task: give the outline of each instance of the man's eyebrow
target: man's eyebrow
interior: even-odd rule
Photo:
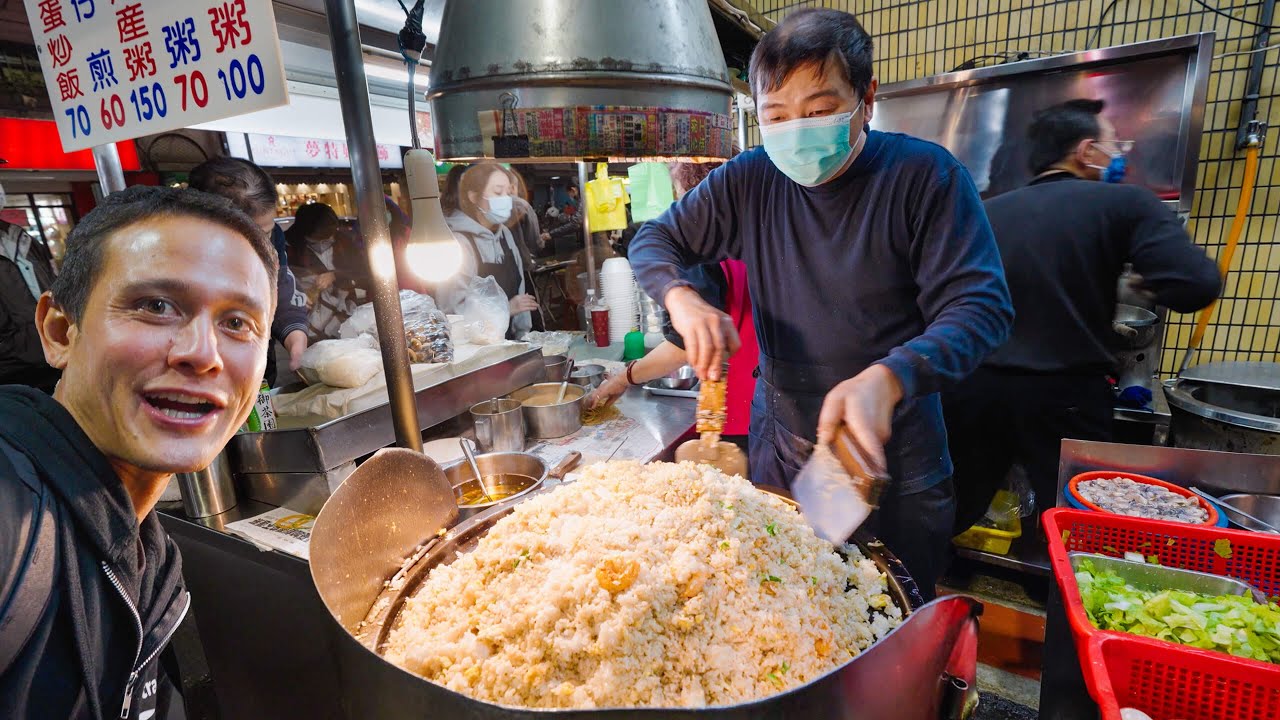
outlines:
[[[805,103],[827,98],[834,98],[839,99],[840,93],[833,89],[828,88],[811,93],[800,102]],[[775,101],[767,101],[760,106],[762,110],[770,109],[781,106],[782,103]]]
[[[124,293],[131,295],[142,295],[152,293],[171,295],[179,297],[189,297],[194,292],[191,284],[182,280],[171,278],[161,278],[136,282],[125,286]],[[228,299],[235,304],[243,306],[255,312],[267,314],[267,305],[260,298],[238,291],[228,291],[219,295],[224,299]]]

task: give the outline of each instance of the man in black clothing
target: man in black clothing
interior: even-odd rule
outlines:
[[[50,291],[41,294],[35,317],[46,359],[64,374],[52,398],[22,386],[0,386],[0,687],[0,718],[150,718],[155,714],[160,683],[157,658],[185,616],[191,600],[182,583],[180,558],[152,509],[173,473],[201,470],[214,459],[252,410],[264,366],[275,299],[276,253],[263,231],[227,201],[198,191],[137,187],[112,194],[70,233],[62,270]]]
[[[51,394],[60,376],[45,360],[34,321],[36,303],[40,294],[49,288],[55,277],[52,256],[45,244],[33,238],[20,227],[0,220],[0,384],[20,384],[34,387]]]
[[[1221,287],[1217,267],[1189,238],[1177,218],[1146,188],[1120,184],[1128,142],[1118,141],[1113,126],[1101,114],[1103,101],[1075,99],[1040,112],[1029,127],[1030,168],[1034,178],[1027,186],[985,201],[999,248],[1016,315],[1010,340],[987,358],[977,372],[943,397],[958,499],[957,530],[963,530],[979,519],[1013,463],[1020,463],[1028,473],[1041,511],[1056,505],[1058,457],[1062,438],[1108,441],[1111,436],[1113,397],[1108,377],[1115,366],[1110,344],[1119,277],[1126,262],[1140,275],[1139,289],[1176,312],[1193,312],[1211,303]]]

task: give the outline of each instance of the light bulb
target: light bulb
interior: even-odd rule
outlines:
[[[405,250],[405,259],[411,270],[425,281],[440,282],[454,275],[462,266],[463,252],[448,226],[440,204],[438,176],[435,171],[435,159],[428,150],[412,149],[405,154],[404,163],[408,192],[412,205],[413,222],[409,240]]]
[[[405,249],[405,258],[410,268],[417,276],[430,283],[437,283],[447,279],[456,273],[461,266],[463,257],[461,246],[457,242],[447,241],[443,242],[410,242]]]

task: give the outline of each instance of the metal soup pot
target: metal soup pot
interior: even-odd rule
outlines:
[[[342,681],[343,717],[415,720],[439,717],[454,720],[541,720],[548,717],[658,720],[828,718],[843,720],[930,720],[966,717],[975,704],[977,618],[982,606],[972,599],[951,595],[919,608],[901,607],[908,618],[896,629],[854,659],[806,685],[750,703],[690,709],[648,708],[615,708],[592,710],[537,710],[493,704],[457,693],[395,666],[376,652],[383,629],[392,625],[406,597],[411,596],[431,570],[472,549],[489,528],[526,499],[555,490],[546,488],[480,513],[450,528],[457,511],[449,483],[438,467],[406,477],[407,461],[397,458],[409,450],[382,450],[358,469],[332,495],[315,522],[310,546],[311,570],[318,593],[335,620],[332,645]],[[893,600],[919,595],[895,559],[877,541],[854,537],[863,552],[884,570]]]
[[[536,383],[511,393],[510,398],[521,402],[528,436],[532,438],[545,439],[564,437],[577,431],[582,425],[581,418],[582,402],[587,393],[587,389],[572,382],[567,386],[563,401],[558,404],[554,404],[562,383]]]

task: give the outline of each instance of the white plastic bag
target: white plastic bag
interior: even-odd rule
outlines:
[[[339,334],[342,339],[349,339],[364,335],[377,336],[373,302],[369,302],[356,308],[349,318],[340,327]],[[410,290],[400,290],[401,309],[407,326],[411,317],[425,317],[438,308],[432,296],[420,294]]]
[[[510,321],[507,297],[495,279],[491,277],[472,277],[458,310],[470,327],[470,343],[479,345],[500,343],[504,341]]]
[[[352,388],[362,386],[382,370],[381,354],[374,339],[366,334],[357,338],[320,341],[310,346],[304,353],[302,359],[302,375],[309,380],[340,388]]]

